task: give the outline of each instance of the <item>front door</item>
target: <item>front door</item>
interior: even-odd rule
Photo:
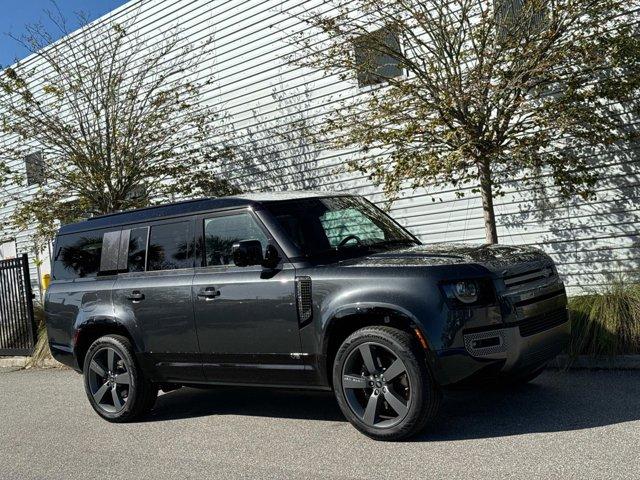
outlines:
[[[125,239],[120,250],[128,249],[127,273],[119,273],[114,292],[114,303],[118,316],[130,318],[139,329],[143,345],[143,360],[149,362],[159,380],[182,382],[191,381],[198,382],[204,379],[200,361],[191,294],[194,271],[194,218],[178,219],[155,222],[135,227],[129,231],[123,230],[122,234]]]
[[[196,269],[193,284],[194,309],[205,376],[210,382],[294,385],[300,383],[301,375],[305,369],[300,359],[300,341],[295,296],[295,268],[284,259],[276,269],[265,269],[261,266],[238,267],[234,264],[231,250],[233,243],[242,240],[260,240],[264,250],[268,243],[274,244],[273,240],[251,211],[242,210],[199,217],[196,224],[196,234],[199,239],[201,266]]]

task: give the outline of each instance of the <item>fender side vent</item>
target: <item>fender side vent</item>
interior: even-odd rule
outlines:
[[[312,318],[312,289],[311,278],[307,276],[298,276],[296,279],[296,298],[299,322],[300,326],[307,324]]]

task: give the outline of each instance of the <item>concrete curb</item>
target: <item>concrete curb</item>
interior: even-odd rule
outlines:
[[[41,364],[36,367],[28,366],[28,362],[30,359],[30,357],[20,356],[14,357],[0,357],[0,368],[24,369],[29,368],[67,368],[62,364],[53,359],[45,359]]]
[[[549,368],[564,369],[581,369],[604,370],[640,370],[640,355],[619,355],[611,357],[601,357],[579,356],[573,359],[567,355],[560,355],[546,365]]]

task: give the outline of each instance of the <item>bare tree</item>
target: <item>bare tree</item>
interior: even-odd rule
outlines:
[[[319,132],[337,148],[358,147],[366,154],[351,160],[350,167],[370,175],[392,200],[404,188],[416,188],[447,184],[481,194],[487,243],[498,242],[493,198],[505,193],[505,182],[517,179],[519,186],[555,190],[560,197],[592,198],[598,175],[587,156],[579,154],[585,148],[610,151],[636,138],[633,132],[624,128],[623,106],[640,92],[640,38],[633,27],[639,0],[330,0],[328,7],[298,15],[313,28],[294,37],[298,51],[292,61],[339,76],[344,80],[370,86],[354,99],[342,100]]]
[[[35,222],[39,241],[50,238],[59,222],[66,223],[93,215],[144,206],[175,196],[220,195],[236,191],[216,171],[218,155],[215,145],[217,112],[202,102],[201,91],[210,80],[198,81],[196,71],[213,51],[211,37],[194,44],[177,29],[166,32],[159,41],[132,32],[136,17],[122,23],[106,22],[89,25],[84,17],[78,17],[83,28],[71,33],[59,11],[49,15],[62,37],[58,42],[40,25],[28,26],[25,35],[17,39],[32,51],[34,56],[3,71],[0,77],[0,109],[4,156],[19,158],[40,150],[44,182],[32,196],[17,198],[19,204],[12,218],[13,225],[20,230]]]

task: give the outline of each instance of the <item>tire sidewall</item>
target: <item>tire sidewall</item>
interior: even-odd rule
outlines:
[[[333,368],[333,381],[334,391],[340,408],[345,416],[358,430],[375,439],[397,439],[404,436],[404,433],[413,429],[413,425],[418,422],[422,415],[426,395],[430,394],[425,376],[429,374],[423,359],[418,356],[415,347],[407,350],[407,347],[393,337],[380,330],[369,329],[365,328],[354,333],[340,346],[335,358]],[[363,344],[368,342],[377,343],[391,350],[396,356],[402,360],[407,370],[411,395],[409,410],[403,419],[397,424],[390,427],[372,427],[365,424],[351,409],[346,398],[342,382],[342,375],[344,364],[350,353]]]
[[[88,350],[84,360],[83,371],[83,379],[86,393],[89,401],[93,409],[102,417],[111,421],[116,421],[121,419],[125,419],[131,416],[140,394],[140,383],[142,379],[142,375],[136,363],[126,339],[114,336],[104,336],[95,341]],[[124,408],[118,412],[108,412],[99,407],[91,392],[89,382],[89,372],[91,360],[96,352],[105,347],[114,348],[125,362],[130,376],[131,383],[128,397]]]

